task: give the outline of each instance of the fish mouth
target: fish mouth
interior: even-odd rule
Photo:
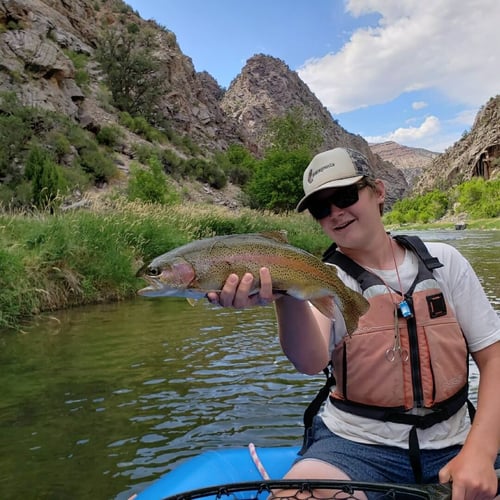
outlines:
[[[138,272],[138,277],[142,278],[146,282],[147,286],[137,291],[138,294],[144,296],[157,296],[162,294],[166,288],[162,282],[156,278],[143,273],[139,274]]]
[[[163,291],[163,287],[160,284],[144,278],[147,282],[148,284],[149,285],[137,291],[138,294],[142,296],[154,296],[159,295]]]

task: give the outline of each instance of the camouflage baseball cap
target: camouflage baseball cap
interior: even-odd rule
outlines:
[[[347,148],[338,147],[334,149],[320,153],[314,157],[306,169],[303,176],[303,187],[305,195],[297,205],[296,210],[300,212],[306,209],[310,196],[319,191],[330,188],[350,185],[355,183],[364,177],[375,177],[366,157],[357,151]]]

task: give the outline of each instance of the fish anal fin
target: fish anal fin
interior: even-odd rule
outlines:
[[[335,309],[334,304],[334,297],[330,296],[317,297],[319,298],[310,299],[311,304],[316,308],[324,315],[330,319],[334,320],[334,313]]]

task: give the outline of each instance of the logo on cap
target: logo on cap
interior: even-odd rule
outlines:
[[[309,184],[311,184],[314,180],[315,176],[327,169],[335,166],[335,163],[331,162],[313,171],[312,168],[309,172],[307,180],[308,180]]]

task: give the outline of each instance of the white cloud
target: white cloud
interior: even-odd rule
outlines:
[[[435,89],[452,101],[471,106],[479,106],[499,92],[500,70],[500,30],[497,23],[500,18],[500,0],[478,0],[458,3],[454,0],[423,1],[419,0],[347,0],[346,11],[355,17],[369,13],[379,13],[381,17],[377,27],[357,29],[339,52],[329,54],[321,58],[307,61],[297,72],[301,78],[332,113],[336,114],[391,101],[405,92],[422,89]]]
[[[420,126],[416,127],[399,128],[392,132],[383,135],[375,136],[369,136],[364,138],[370,143],[378,143],[388,141],[392,141],[410,146],[417,144],[421,144],[423,140],[435,136],[441,129],[441,125],[439,119],[434,116],[428,116]]]
[[[458,113],[451,121],[449,122],[453,124],[458,125],[472,126],[476,117],[478,113],[478,108],[472,109],[466,109]]]
[[[413,110],[419,110],[424,108],[428,106],[427,102],[423,101],[416,101],[411,103],[413,104],[411,105]]]

